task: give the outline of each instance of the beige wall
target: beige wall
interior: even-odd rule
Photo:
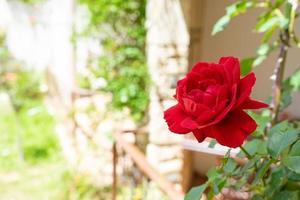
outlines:
[[[256,12],[259,10],[252,10],[235,18],[225,30],[215,36],[211,36],[211,31],[214,24],[219,18],[225,14],[225,7],[236,1],[232,0],[200,0],[203,1],[201,12],[204,12],[204,20],[201,21],[203,29],[201,32],[201,38],[202,44],[201,52],[199,52],[201,59],[207,61],[217,61],[219,57],[229,55],[235,56],[240,58],[249,57],[255,55],[255,50],[260,42],[261,35],[253,33],[256,17],[259,12]],[[270,58],[257,67],[255,70],[257,77],[257,83],[254,89],[253,93],[253,97],[263,100],[267,98],[271,93],[271,83],[270,79],[277,54],[277,51],[271,54]],[[300,66],[300,49],[291,49],[288,55],[287,70],[286,75],[290,75],[296,68]],[[300,96],[298,93],[294,99],[293,104],[288,109],[292,116],[296,117],[300,117],[300,106],[296,104],[300,101]],[[297,24],[300,25],[298,20]]]

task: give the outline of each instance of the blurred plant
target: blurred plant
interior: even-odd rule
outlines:
[[[44,104],[45,86],[42,81],[42,77],[39,73],[21,69],[21,64],[11,56],[5,44],[5,36],[3,33],[0,37],[0,92],[6,94],[8,97],[8,101],[1,97],[1,113],[0,118],[1,146],[0,153],[1,167],[10,168],[17,164],[18,157],[14,152],[15,146],[18,146],[18,153],[20,158],[31,163],[35,163],[41,160],[47,159],[58,155],[59,145],[57,139],[54,133],[54,129],[55,121],[53,116],[48,111]]]
[[[98,58],[90,63],[89,68],[93,75],[93,79],[81,79],[86,87],[96,85],[96,88],[111,93],[113,98],[111,103],[112,107],[118,109],[129,108],[131,112],[132,117],[137,121],[144,119],[148,104],[148,91],[149,79],[146,65],[145,50],[145,39],[146,33],[145,24],[145,10],[146,0],[102,0],[96,2],[92,0],[79,0],[82,4],[86,5],[91,15],[87,32],[88,34],[93,36],[100,41],[103,48],[103,54]],[[87,83],[88,80],[92,83]]]
[[[18,0],[20,1],[27,4],[31,4],[31,5],[45,2],[47,0]]]
[[[63,188],[66,188],[60,193],[61,198],[58,199],[65,200],[105,200],[110,198],[111,188],[109,187],[100,187],[93,184],[93,183],[94,182],[87,177],[91,177],[78,172],[66,171],[63,175],[61,180],[64,184]]]
[[[300,47],[300,44],[295,32],[295,21],[299,15],[298,4],[298,0],[240,0],[226,8],[226,15],[221,18],[214,26],[212,35],[222,31],[234,17],[251,9],[260,8],[261,13],[257,19],[257,23],[255,28],[256,32],[264,34],[260,45],[257,50],[256,56],[242,60],[241,65],[241,76],[245,75],[249,73],[253,67],[260,65],[270,54],[273,51],[279,50],[279,54],[275,66],[272,78],[273,84],[271,103],[271,109],[265,109],[261,114],[252,112],[249,113],[256,121],[259,126],[257,130],[252,134],[250,140],[242,147],[238,157],[243,158],[247,158],[245,164],[240,164],[234,159],[230,157],[230,150],[226,155],[223,160],[221,165],[208,171],[208,181],[197,187],[192,188],[184,199],[189,200],[200,199],[204,191],[208,191],[208,199],[211,199],[222,192],[223,188],[227,188],[247,192],[250,198],[255,200],[270,199],[300,199],[300,139],[299,135],[300,131],[300,125],[299,121],[286,120],[281,122],[280,115],[285,108],[290,104],[292,100],[291,96],[293,92],[299,92],[300,86],[299,68],[295,73],[284,81],[284,73],[287,55],[289,48],[294,47]]]

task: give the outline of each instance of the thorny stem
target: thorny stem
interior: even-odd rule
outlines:
[[[272,116],[271,126],[275,125],[277,122],[280,109],[280,101],[282,93],[282,83],[284,74],[284,70],[285,66],[287,53],[289,42],[289,32],[290,31],[286,30],[281,33],[281,43],[280,50],[272,77],[271,77],[273,81],[272,92],[272,98],[271,107],[272,111],[271,118]]]
[[[244,147],[240,146],[240,148],[245,155],[246,155],[249,160],[253,158],[252,156]]]
[[[253,157],[244,147],[240,146],[241,151],[247,156],[248,160],[251,160]],[[255,162],[255,167],[254,165],[256,172],[258,169],[257,165]]]

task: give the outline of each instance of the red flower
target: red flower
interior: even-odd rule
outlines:
[[[222,145],[234,148],[242,145],[247,136],[254,132],[257,126],[256,122],[243,110],[246,109],[257,109],[267,107],[269,105],[250,99],[250,94],[256,79],[254,73],[251,73],[240,80],[240,68],[239,59],[232,57],[222,57],[218,64],[199,62],[193,68],[183,79],[178,81],[175,97],[179,103],[164,112],[164,117],[169,127],[169,130],[175,133],[184,134],[192,132],[200,143],[207,137],[215,138]]]

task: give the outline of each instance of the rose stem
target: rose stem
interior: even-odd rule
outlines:
[[[249,160],[253,158],[251,154],[250,156],[250,154],[244,147],[240,146],[240,148],[245,155],[246,155]]]
[[[280,103],[282,92],[282,82],[284,74],[284,70],[285,66],[287,53],[289,42],[289,30],[287,29],[280,34],[281,41],[280,50],[276,63],[272,77],[273,82],[272,89],[272,98],[271,107],[272,111],[271,118],[272,116],[271,126],[275,125],[277,122],[280,109]]]

